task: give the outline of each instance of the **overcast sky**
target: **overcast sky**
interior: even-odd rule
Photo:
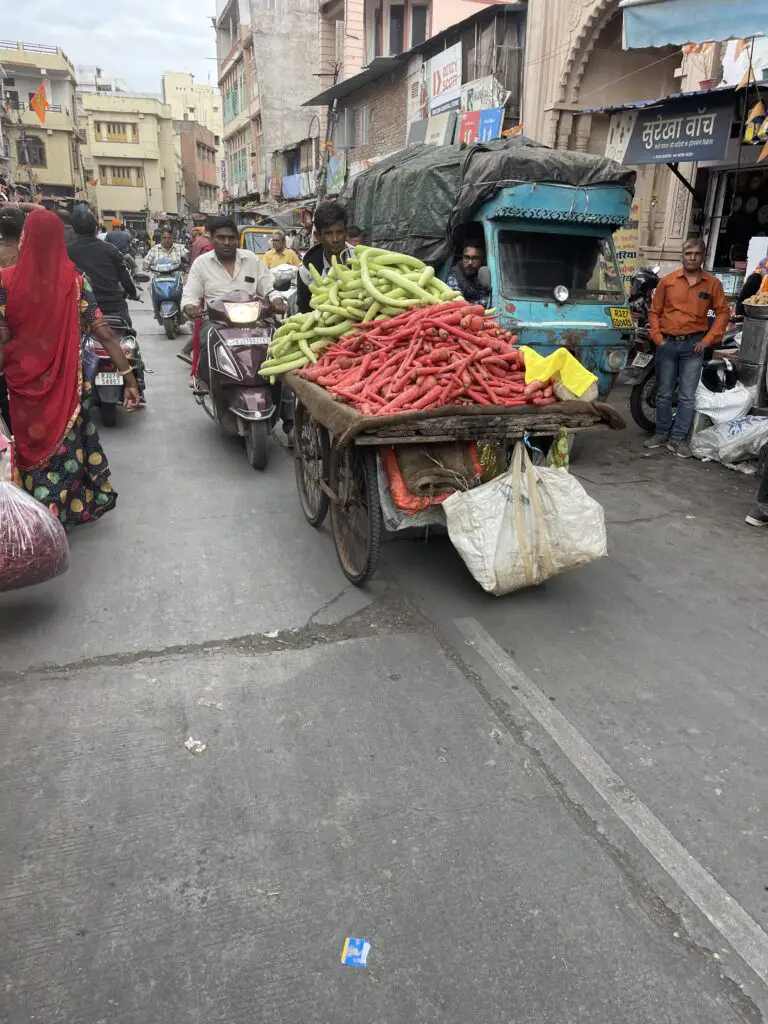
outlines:
[[[107,74],[126,79],[134,91],[160,93],[162,71],[187,71],[193,73],[198,84],[216,85],[216,67],[215,56],[215,37],[210,18],[215,15],[215,0],[114,0],[29,0],[25,3],[2,0],[2,39],[60,46],[75,65],[97,65]]]

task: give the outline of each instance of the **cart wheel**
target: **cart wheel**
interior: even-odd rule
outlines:
[[[334,449],[331,459],[331,481],[342,502],[331,504],[331,526],[338,558],[344,573],[353,584],[361,586],[375,571],[379,562],[382,528],[375,453],[349,444],[342,449]]]
[[[313,527],[319,527],[325,519],[329,505],[329,498],[320,485],[320,480],[328,478],[330,445],[328,431],[314,420],[314,418],[297,401],[294,414],[294,447],[296,482],[300,503],[306,518]]]

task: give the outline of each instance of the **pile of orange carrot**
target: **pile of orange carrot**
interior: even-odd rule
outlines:
[[[551,384],[538,380],[526,385],[523,356],[515,346],[518,337],[502,329],[479,307],[453,301],[421,308],[414,308],[392,318],[359,325],[357,329],[325,349],[315,364],[296,371],[298,375],[321,386],[365,415],[387,415],[401,411],[422,410],[460,405],[510,406],[547,405],[556,402]]]

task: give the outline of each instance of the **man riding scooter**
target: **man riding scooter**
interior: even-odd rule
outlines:
[[[206,306],[213,301],[235,291],[241,291],[270,302],[272,309],[283,314],[287,308],[279,292],[275,291],[272,273],[255,253],[238,248],[239,235],[236,224],[232,219],[223,216],[211,218],[206,227],[213,246],[211,251],[199,255],[192,266],[182,295],[182,308],[187,317],[196,321],[193,376],[205,385],[209,386],[207,337],[212,325],[204,315]],[[290,439],[293,423],[283,419],[283,429]],[[275,393],[274,400],[278,404],[281,396]]]
[[[151,272],[156,270],[156,264],[164,260],[172,260],[176,263],[180,264],[182,269],[186,268],[189,261],[188,250],[180,243],[174,242],[172,231],[167,228],[162,230],[161,241],[150,249],[144,260],[145,269]],[[158,323],[163,323],[160,306],[161,300],[159,292],[155,288],[151,289],[154,316]]]

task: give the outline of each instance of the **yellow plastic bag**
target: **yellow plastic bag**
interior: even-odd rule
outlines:
[[[527,385],[536,380],[545,381],[558,378],[576,397],[581,397],[593,383],[597,383],[598,378],[584,367],[566,348],[561,347],[549,355],[543,356],[527,346],[522,346],[519,350],[523,353],[525,364],[525,379]]]

